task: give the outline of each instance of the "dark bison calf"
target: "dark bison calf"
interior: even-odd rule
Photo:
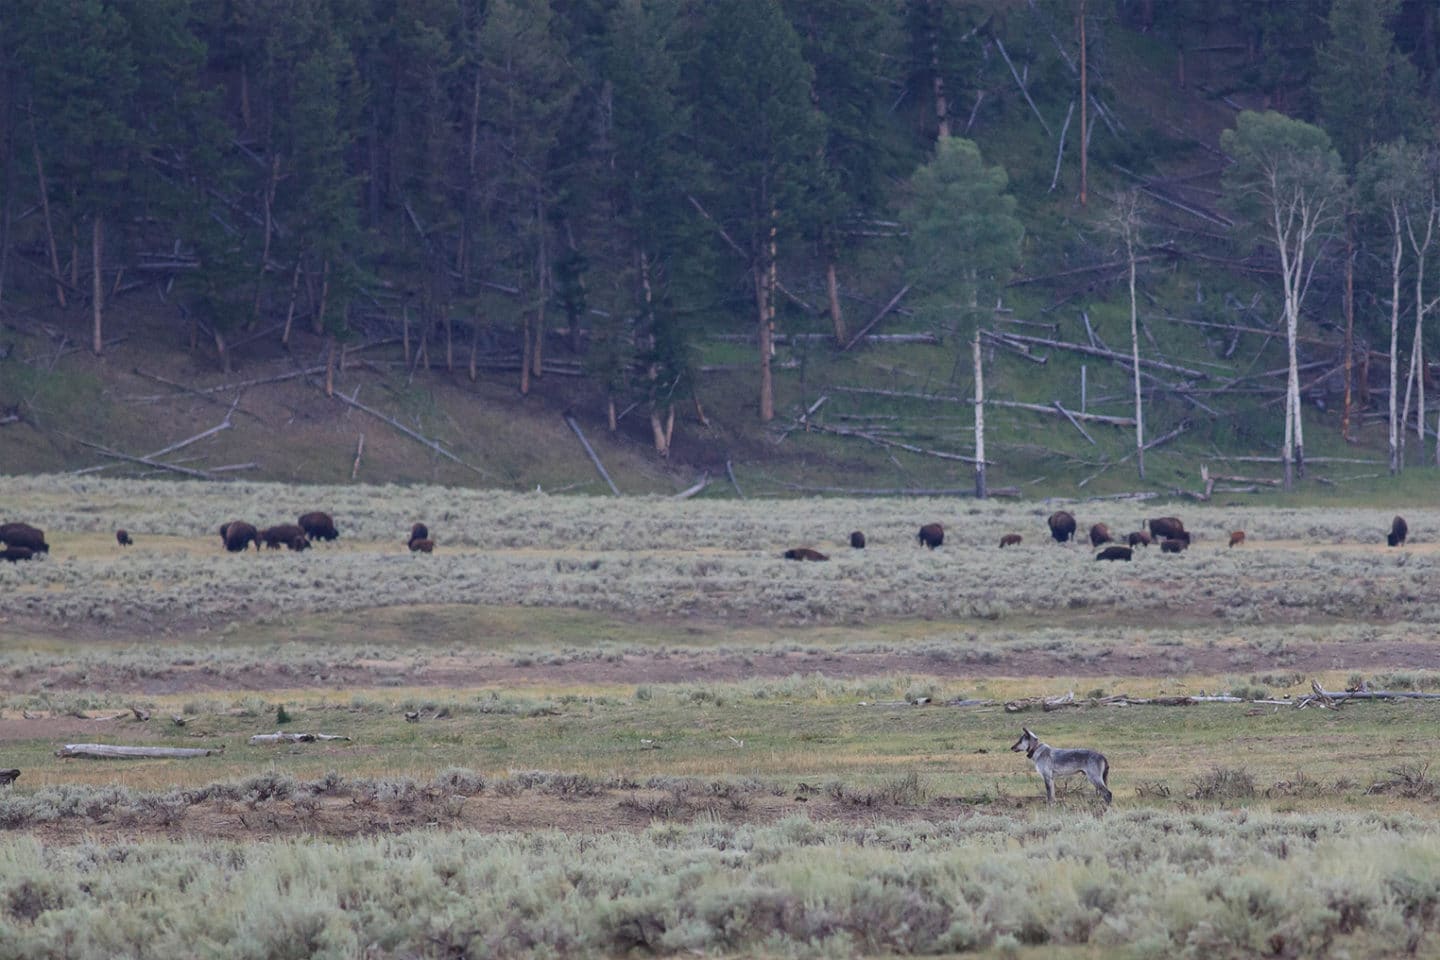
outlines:
[[[866,539],[864,533],[858,530],[851,532],[849,540],[850,546],[855,549],[864,549],[866,545]]]
[[[283,545],[294,551],[300,551],[308,549],[311,545],[304,531],[298,524],[280,524],[260,530],[257,537],[270,549],[277,549]]]
[[[1245,544],[1246,535],[1243,530],[1231,531],[1229,538],[1229,547],[1232,548],[1237,545]]]
[[[1066,511],[1057,511],[1050,516],[1047,521],[1053,539],[1058,542],[1065,543],[1073,538],[1077,527],[1076,521],[1073,515]]]
[[[1130,547],[1119,545],[1112,545],[1099,552],[1096,556],[1096,561],[1128,561],[1132,560],[1133,551]]]
[[[260,548],[260,543],[258,531],[251,523],[235,520],[227,523],[221,527],[221,533],[226,550],[230,552],[244,552],[250,543],[255,543],[257,553]]]
[[[433,552],[435,545],[433,540],[427,538],[411,539],[408,545],[411,552],[421,552],[429,554]]]
[[[1137,546],[1147,546],[1151,545],[1152,541],[1151,535],[1143,531],[1137,531],[1129,534],[1127,538],[1128,545],[1133,548]]]
[[[133,541],[127,530],[122,528],[116,530],[115,534],[117,543],[122,547],[126,547],[133,545]]]
[[[1391,529],[1387,536],[1387,542],[1390,547],[1401,546],[1405,544],[1408,533],[1408,526],[1403,517],[1398,515],[1393,518]],[[0,528],[0,539],[3,539],[3,528]]]
[[[1000,548],[1021,544],[1023,539],[1021,535],[1014,533],[1010,533],[1002,536],[999,544]]]
[[[788,560],[805,561],[828,561],[829,557],[816,550],[809,548],[792,548],[784,552],[783,557]]]
[[[298,523],[308,537],[312,540],[321,540],[332,541],[338,537],[338,532],[330,515],[326,513],[317,511],[304,514],[298,518]]]
[[[944,529],[941,523],[931,523],[920,527],[918,534],[918,542],[932,550],[943,544],[944,538]]]
[[[1172,538],[1163,541],[1161,544],[1161,550],[1165,553],[1180,553],[1189,547],[1189,539]]]
[[[5,560],[13,563],[20,560],[30,560],[34,555],[34,551],[27,547],[21,546],[8,546],[0,551],[0,560]]]
[[[1183,524],[1177,517],[1162,517],[1148,520],[1147,525],[1152,537],[1166,539],[1176,538],[1185,533]]]
[[[417,540],[422,540],[429,539],[430,535],[426,524],[417,522],[412,527],[408,542],[413,542]]]
[[[1099,523],[1092,525],[1089,534],[1092,543],[1092,547],[1097,547],[1104,543],[1113,542],[1114,538],[1104,523]]]
[[[23,547],[35,553],[48,553],[49,546],[45,541],[43,531],[38,528],[22,522],[13,522],[0,525],[0,541],[8,547]]]

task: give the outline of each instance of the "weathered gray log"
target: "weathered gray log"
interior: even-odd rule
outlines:
[[[68,758],[107,759],[168,758],[190,758],[217,755],[223,752],[224,747],[212,748],[189,748],[146,746],[131,746],[104,744],[82,744],[65,744],[54,752],[57,757]]]
[[[683,491],[675,495],[672,499],[682,500],[691,498],[705,489],[710,483],[710,477],[707,470],[695,484]]]
[[[969,405],[974,403],[974,398],[941,394],[931,394],[914,391],[902,391],[877,388],[833,387],[826,388],[838,392],[952,403]],[[1053,406],[987,398],[986,405],[1012,408],[1054,415],[1060,414]],[[1082,420],[1120,426],[1134,426],[1134,419],[1073,411],[1065,411],[1069,416]]]
[[[1015,333],[985,331],[987,336],[1020,342],[1031,343],[1088,354],[1130,363],[1132,359],[1127,355],[1084,345]],[[1198,379],[1210,379],[1210,374],[1202,371],[1150,359],[1142,359],[1141,364],[1181,374]]]
[[[869,331],[891,312],[910,290],[913,284],[907,283],[884,305],[880,311],[840,348],[842,353],[847,351],[869,335]]]
[[[1078,421],[1073,413],[1065,409],[1058,400],[1052,402],[1052,406],[1067,418],[1072,425],[1081,433],[1083,437],[1093,445],[1097,445],[1094,439],[1084,428]]]
[[[614,495],[619,496],[619,491],[577,423],[572,415],[566,414],[564,419],[576,435],[593,464]]]
[[[350,741],[351,737],[329,734],[302,732],[298,733],[278,731],[273,734],[263,734],[253,735],[248,739],[251,745],[328,741]]]
[[[727,475],[738,496],[742,499],[746,499],[740,487],[734,473],[732,462],[728,457],[725,464]]]
[[[463,467],[483,476],[487,475],[485,471],[465,462],[439,445],[437,441],[428,438],[405,426],[394,419],[356,400],[352,400],[338,391],[332,396],[344,403],[369,414],[394,428],[442,456]]]

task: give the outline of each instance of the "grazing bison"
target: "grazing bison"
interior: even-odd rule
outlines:
[[[304,514],[298,518],[298,523],[308,537],[312,540],[321,540],[332,541],[338,537],[338,532],[330,515],[326,513],[317,511]]]
[[[1188,538],[1184,539],[1178,538],[1173,538],[1162,541],[1161,545],[1161,550],[1165,553],[1179,553],[1188,548],[1189,544]]]
[[[0,525],[0,542],[4,543],[9,547],[23,547],[35,553],[48,553],[49,546],[45,541],[43,531],[38,528],[22,522],[14,522]]]
[[[257,552],[260,548],[260,543],[258,531],[252,524],[243,521],[233,520],[221,527],[226,550],[230,552],[242,552],[246,550],[248,545],[253,542],[256,546]]]
[[[1010,533],[1002,536],[999,545],[1001,549],[1007,546],[1018,545],[1022,543],[1022,536],[1015,533]]]
[[[412,527],[408,542],[429,539],[430,535],[426,524],[417,522]]]
[[[0,785],[6,785],[11,784],[21,775],[21,770],[17,768],[10,768],[12,769],[0,770]]]
[[[306,536],[305,531],[297,524],[279,524],[261,530],[258,534],[259,540],[264,542],[268,549],[277,549],[283,545],[294,551],[301,551],[309,548],[311,544]]]
[[[422,552],[428,554],[432,553],[435,546],[434,540],[428,538],[412,539],[408,544],[410,552]]]
[[[1132,560],[1133,551],[1130,547],[1119,545],[1112,545],[1100,551],[1096,556],[1096,561],[1128,561]]]
[[[850,546],[855,549],[864,549],[866,545],[866,539],[863,532],[858,530],[851,532],[849,540]]]
[[[793,548],[784,552],[783,557],[788,560],[805,561],[826,561],[830,558],[812,548]]]
[[[1073,539],[1077,526],[1074,516],[1066,510],[1053,513],[1047,520],[1053,539],[1061,543]]]
[[[943,544],[944,538],[944,529],[941,523],[929,523],[920,528],[918,534],[918,542],[932,550]]]
[[[1183,524],[1177,517],[1162,517],[1148,520],[1147,524],[1149,531],[1154,538],[1169,539],[1178,537],[1185,533]]]
[[[1148,546],[1152,544],[1152,539],[1149,533],[1142,531],[1137,531],[1129,534],[1127,538],[1128,545],[1133,548],[1137,546]]]
[[[127,547],[133,545],[133,541],[127,530],[122,528],[116,530],[115,534],[118,545],[122,547]]]
[[[1230,533],[1229,540],[1229,548],[1245,543],[1246,535],[1243,530],[1235,530]]]
[[[1390,547],[1403,546],[1408,535],[1408,526],[1403,517],[1397,515],[1393,518],[1391,529],[1387,536],[1387,542]],[[0,528],[0,539],[3,539],[3,528]]]
[[[1114,538],[1111,534],[1106,524],[1102,523],[1093,524],[1090,530],[1089,535],[1092,543],[1092,547],[1099,547],[1102,543],[1113,542]]]
[[[30,548],[22,546],[8,546],[0,551],[0,560],[5,560],[13,563],[20,560],[28,560],[33,558],[34,552]]]

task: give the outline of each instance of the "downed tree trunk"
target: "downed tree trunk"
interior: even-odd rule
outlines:
[[[160,758],[188,758],[222,754],[225,747],[211,748],[187,748],[148,746],[130,746],[103,744],[66,744],[54,752],[57,757],[68,758],[107,759]]]
[[[350,741],[351,737],[345,736],[306,732],[294,733],[278,731],[273,734],[260,734],[251,736],[248,742],[253,745],[326,741]]]
[[[589,458],[614,495],[620,496],[618,489],[580,428],[574,417],[567,413],[564,417],[565,421],[576,435]]]

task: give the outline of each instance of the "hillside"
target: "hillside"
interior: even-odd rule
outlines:
[[[422,264],[400,264],[392,247],[369,255],[339,329],[328,318],[318,263],[296,260],[295,287],[312,288],[287,347],[279,341],[287,300],[282,271],[247,296],[258,309],[245,321],[216,308],[215,289],[196,297],[192,260],[156,267],[145,229],[107,248],[104,352],[92,353],[84,243],[72,243],[68,305],[58,306],[44,272],[39,216],[28,206],[17,220],[0,319],[0,468],[13,473],[102,468],[107,475],[137,475],[157,468],[135,461],[225,423],[226,427],[161,457],[175,472],[303,482],[418,482],[593,493],[609,491],[565,417],[571,414],[622,494],[675,493],[708,476],[707,496],[889,491],[966,493],[974,488],[974,387],[968,329],[983,329],[988,486],[1027,497],[1203,492],[1207,470],[1217,494],[1273,493],[1280,476],[1286,355],[1278,261],[1262,234],[1251,234],[1228,198],[1221,136],[1241,110],[1283,106],[1300,116],[1318,112],[1308,75],[1258,74],[1243,15],[1143,14],[1135,4],[1092,6],[1087,202],[1081,205],[1073,37],[1064,37],[1064,4],[956,4],[974,30],[950,121],[1006,174],[1025,236],[1016,269],[999,281],[997,303],[971,326],[943,289],[924,291],[903,221],[913,164],[925,162],[929,105],[912,84],[892,107],[888,185],[842,224],[833,258],[819,241],[782,245],[775,271],[774,421],[763,423],[751,276],[716,187],[670,204],[659,225],[694,255],[668,268],[665,321],[632,317],[624,229],[607,231],[599,210],[539,229],[540,272],[530,279],[519,247],[472,293],[447,280],[440,309]],[[1322,244],[1304,302],[1299,354],[1306,471],[1296,497],[1402,502],[1428,484],[1429,470],[1387,476],[1388,313],[1383,231],[1370,231],[1356,276],[1354,416],[1344,437],[1344,323],[1339,240]],[[1147,471],[1136,476],[1126,259],[1107,223],[1128,190],[1142,201],[1137,278]],[[836,299],[854,344],[837,346],[825,271],[836,265]],[[669,457],[657,455],[653,424],[675,417]],[[1431,463],[1429,430],[1404,452],[1408,465]],[[611,356],[616,343],[648,338],[661,344],[634,356]],[[399,224],[419,228],[425,211],[399,201]],[[806,48],[823,98],[826,62]],[[589,267],[562,267],[556,243]],[[330,350],[334,347],[333,398],[324,389]],[[1411,330],[1402,327],[1402,387]],[[552,314],[534,309],[533,279]]]

